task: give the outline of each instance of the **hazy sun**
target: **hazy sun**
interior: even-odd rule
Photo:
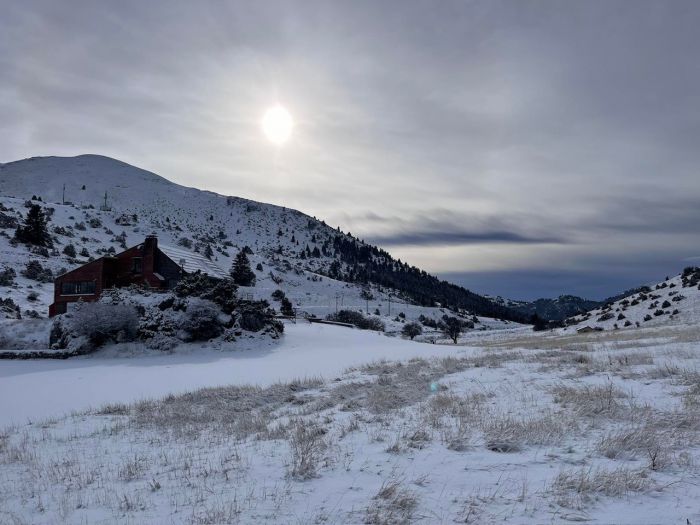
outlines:
[[[262,129],[264,134],[268,140],[277,145],[281,145],[285,143],[291,135],[293,129],[294,123],[291,115],[283,106],[277,105],[266,110],[262,119]]]

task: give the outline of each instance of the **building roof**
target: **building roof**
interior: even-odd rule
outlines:
[[[199,254],[180,248],[159,244],[158,248],[174,262],[183,268],[185,272],[192,273],[199,271],[210,276],[218,278],[225,278],[229,276],[227,272],[222,269],[212,261]]]

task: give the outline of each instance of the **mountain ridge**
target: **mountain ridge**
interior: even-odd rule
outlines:
[[[186,236],[196,250],[211,249],[227,268],[231,262],[231,249],[248,246],[265,261],[278,264],[283,260],[291,267],[361,286],[388,287],[423,306],[438,306],[464,310],[474,314],[525,322],[521,314],[457,285],[440,279],[392,257],[388,252],[362,241],[302,212],[284,207],[180,185],[157,174],[109,157],[93,154],[85,154],[72,157],[33,157],[0,165],[0,186],[2,195],[25,199],[41,197],[44,206],[60,209],[64,227],[76,227],[82,222],[74,218],[78,210],[86,221],[100,216],[98,220],[111,223],[123,216],[138,217],[138,226],[131,225],[122,233],[157,233],[171,244],[181,243]],[[112,225],[103,229],[112,231]]]

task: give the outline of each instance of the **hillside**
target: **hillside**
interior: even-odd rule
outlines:
[[[251,261],[257,276],[257,286],[241,290],[252,297],[270,299],[270,294],[277,288],[283,289],[299,311],[322,316],[338,308],[362,308],[392,318],[399,313],[440,317],[446,308],[460,309],[468,314],[522,322],[522,315],[465,289],[438,279],[316,219],[295,210],[181,186],[152,173],[110,158],[94,155],[75,157],[38,157],[0,165],[0,270],[11,269],[16,274],[14,286],[0,287],[0,298],[11,298],[24,311],[33,310],[44,316],[51,301],[52,288],[49,277],[42,283],[21,275],[28,260],[34,258],[55,275],[104,254],[137,244],[148,234],[156,234],[162,244],[209,256],[212,262],[227,272],[236,253],[246,245],[252,249]],[[23,218],[30,201],[43,206],[51,219],[49,225],[54,241],[54,251],[28,253],[26,246],[10,242],[16,223]],[[78,254],[73,257],[62,253],[70,243]]]
[[[606,330],[615,329],[633,328],[641,326],[650,327],[672,324],[696,324],[700,316],[700,268],[688,267],[681,274],[650,286],[643,287],[632,294],[616,300],[610,301],[583,314],[573,316],[565,322],[570,326],[567,330],[580,329],[587,326]]]
[[[584,313],[605,303],[586,299],[570,295],[562,295],[555,299],[547,298],[541,298],[534,301],[517,301],[505,299],[501,297],[496,297],[494,301],[502,305],[510,308],[522,314],[528,318],[536,314],[543,319],[558,321],[583,313]]]

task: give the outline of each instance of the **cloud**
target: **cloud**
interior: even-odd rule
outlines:
[[[376,237],[371,236],[366,240],[381,246],[427,246],[496,243],[521,244],[563,244],[567,242],[563,239],[555,236],[546,236],[538,237],[525,235],[509,231],[489,231],[479,232],[455,229],[449,230],[447,229],[454,226],[446,225],[444,230],[423,230],[397,233],[393,235]]]
[[[691,0],[676,1],[527,3],[514,0],[425,2],[406,0],[398,11],[393,3],[298,1],[241,2],[127,1],[105,5],[81,0],[29,0],[5,7],[0,26],[0,163],[37,155],[106,154],[157,173],[179,183],[296,208],[392,249],[411,246],[414,259],[432,271],[509,265],[537,265],[546,273],[552,265],[575,266],[581,272],[595,272],[620,260],[650,272],[662,269],[654,258],[662,251],[670,262],[697,254],[700,192],[698,147],[700,72],[695,63],[700,47],[700,4]],[[261,138],[258,119],[266,107],[279,102],[289,107],[297,125],[290,144],[278,152]]]

